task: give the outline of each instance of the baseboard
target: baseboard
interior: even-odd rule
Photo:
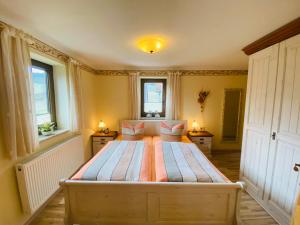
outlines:
[[[283,223],[274,212],[267,207],[263,201],[264,200],[258,199],[257,198],[257,197],[250,192],[247,191],[247,188],[245,188],[245,192],[247,192],[261,207],[275,220],[278,224],[283,225],[289,225],[284,223]]]
[[[37,217],[41,212],[49,203],[52,199],[53,200],[56,195],[61,191],[62,191],[62,189],[60,186],[59,189],[46,201],[44,201],[46,202],[42,204],[42,206],[31,215],[29,217],[24,223],[23,225],[29,225],[33,220],[37,218]]]
[[[217,153],[215,154],[230,153],[241,153],[241,149],[212,149],[212,153],[214,154]]]

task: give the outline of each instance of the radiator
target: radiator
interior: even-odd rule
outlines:
[[[59,188],[59,181],[64,178],[69,178],[84,162],[84,156],[83,145],[81,136],[77,136],[70,139],[63,143],[58,145],[36,157],[23,163],[17,164],[16,169],[17,177],[19,188],[23,209],[25,213],[32,214],[42,206]]]

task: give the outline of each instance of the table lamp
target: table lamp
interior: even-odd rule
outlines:
[[[98,126],[99,127],[99,131],[102,133],[103,133],[106,125],[105,124],[101,119]]]
[[[194,120],[192,124],[193,132],[197,132],[197,129],[199,125],[198,124],[195,120]]]

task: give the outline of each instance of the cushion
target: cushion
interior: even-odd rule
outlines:
[[[181,137],[184,129],[184,123],[183,123],[172,124],[172,122],[164,122],[164,121],[160,123],[160,135],[162,140],[167,141],[181,141]]]
[[[143,138],[144,132],[144,122],[140,122],[136,124],[135,125],[130,123],[126,121],[122,123],[122,135],[124,140],[139,140]]]

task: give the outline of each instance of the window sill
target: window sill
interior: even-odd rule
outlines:
[[[53,134],[48,136],[40,135],[39,136],[39,141],[40,143],[51,139],[58,136],[66,133],[70,131],[67,129],[61,129],[59,130],[55,130]]]
[[[158,121],[156,120],[160,121],[161,120],[162,121],[167,119],[164,117],[141,117],[140,120],[151,120]]]

